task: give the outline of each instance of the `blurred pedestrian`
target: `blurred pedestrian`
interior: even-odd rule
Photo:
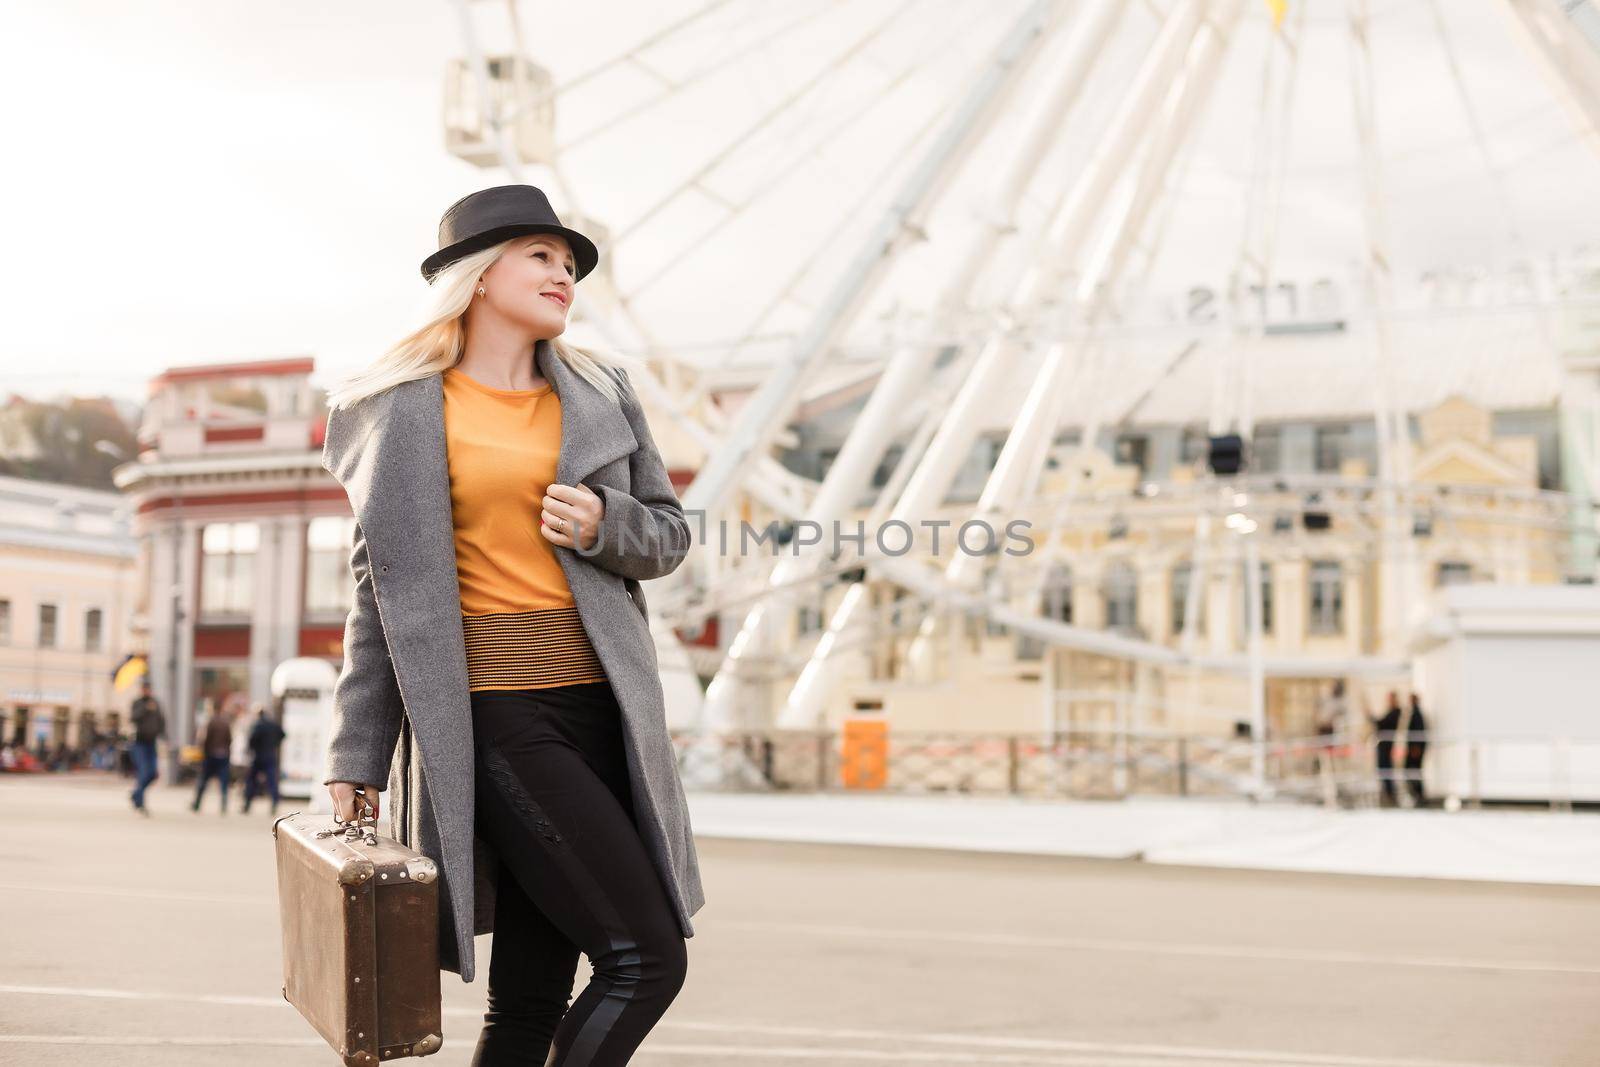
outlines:
[[[228,712],[219,705],[209,716],[200,741],[202,761],[199,779],[194,799],[191,806],[193,811],[199,812],[206,786],[213,777],[218,780],[220,792],[220,812],[226,815],[228,794],[232,773],[231,765],[232,729]]]
[[[1398,807],[1396,791],[1393,751],[1396,734],[1400,728],[1402,713],[1397,692],[1392,690],[1388,694],[1388,705],[1383,715],[1379,717],[1367,716],[1376,732],[1375,754],[1377,771],[1381,789],[1381,807]]]
[[[1328,694],[1319,701],[1314,724],[1316,734],[1315,771],[1321,785],[1324,804],[1331,807],[1338,801],[1337,771],[1335,758],[1339,735],[1346,727],[1347,705],[1344,679],[1335,679]]]
[[[1422,711],[1419,695],[1413,692],[1410,698],[1410,713],[1407,725],[1405,750],[1403,763],[1406,785],[1415,807],[1424,807],[1426,803],[1422,773],[1422,765],[1428,742],[1426,719]]]
[[[140,681],[140,695],[131,703],[130,718],[133,728],[131,751],[135,769],[135,785],[131,795],[132,807],[148,816],[149,812],[145,800],[146,788],[158,777],[158,757],[157,742],[166,736],[166,722],[158,701],[152,694],[149,680],[147,675]]]
[[[249,733],[248,744],[252,757],[245,784],[242,811],[247,813],[262,781],[271,800],[271,814],[276,815],[279,802],[279,757],[285,732],[264,707],[260,709]]]

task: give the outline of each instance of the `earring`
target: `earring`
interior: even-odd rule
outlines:
[[[477,290],[478,295],[482,296],[485,295],[485,289],[480,286]]]

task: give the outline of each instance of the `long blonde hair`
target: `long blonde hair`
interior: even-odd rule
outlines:
[[[329,409],[343,409],[395,385],[444,371],[459,362],[466,342],[464,318],[481,275],[506,251],[513,238],[455,261],[435,275],[423,316],[423,324],[396,343],[370,365],[338,382],[327,394]],[[596,353],[557,338],[549,342],[555,355],[614,402],[620,403],[621,393],[616,379],[607,371],[611,368],[637,369],[637,361],[607,353]]]

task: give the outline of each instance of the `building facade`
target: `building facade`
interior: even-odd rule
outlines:
[[[132,615],[139,597],[136,543],[127,502],[117,493],[0,476],[0,739],[36,750],[87,747],[97,734],[117,733],[125,726],[131,693],[116,693],[112,680],[114,670],[137,645],[132,636]]]
[[[148,649],[154,690],[169,713],[173,743],[189,743],[202,712],[213,706],[238,710],[269,701],[270,673],[279,662],[297,656],[319,656],[340,662],[343,624],[350,605],[349,553],[354,523],[343,491],[319,464],[326,411],[319,391],[310,384],[312,358],[174,367],[153,379],[139,435],[141,454],[114,475],[132,510],[141,579],[134,619],[138,636]]]
[[[1028,523],[1030,551],[989,555],[979,568],[982,593],[995,603],[1081,632],[1027,635],[969,613],[943,612],[885,579],[869,582],[869,609],[838,666],[822,726],[878,711],[898,729],[937,731],[1129,730],[1231,736],[1253,728],[1251,658],[1259,660],[1267,736],[1310,737],[1333,682],[1344,682],[1352,710],[1381,708],[1388,690],[1409,688],[1413,630],[1440,587],[1459,584],[1540,585],[1574,581],[1593,571],[1593,522],[1562,448],[1562,378],[1527,314],[1462,314],[1396,325],[1390,401],[1404,413],[1404,438],[1389,457],[1405,475],[1385,481],[1374,419],[1375,392],[1385,387],[1364,334],[1335,321],[1257,339],[1247,356],[1225,339],[1187,351],[1184,332],[1112,347],[1078,373],[1035,489],[986,519]],[[770,726],[855,576],[846,567],[835,581],[815,581],[802,595],[778,650],[745,668],[765,683],[741,713],[750,728]],[[1014,385],[994,399],[935,516],[952,530],[971,519],[1016,421],[1031,367],[1020,366]],[[824,478],[872,383],[858,378],[808,400],[784,463],[812,479]],[[900,462],[916,463],[917,430],[953,392],[937,379],[926,389],[930,410],[914,409],[849,522],[884,514],[877,493],[905,481]],[[1210,436],[1243,421],[1247,463],[1237,474],[1210,469]],[[1098,634],[1127,639],[1117,655],[1094,650]],[[1260,643],[1251,639],[1250,611],[1260,615]],[[756,525],[782,518],[757,511]]]

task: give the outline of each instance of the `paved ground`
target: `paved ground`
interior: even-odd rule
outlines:
[[[1159,866],[1121,861],[706,838],[700,847],[709,904],[698,916],[687,987],[634,1061],[639,1065],[992,1064],[1380,1067],[1595,1064],[1600,1038],[1600,902],[1595,889]],[[275,889],[267,815],[192,815],[177,792],[159,789],[149,821],[129,811],[120,783],[98,778],[0,777],[0,902],[6,927],[0,954],[0,1064],[322,1065],[337,1061],[280,996]],[[483,988],[446,975],[446,1046],[431,1063],[466,1064]]]
[[[983,795],[963,797],[949,794],[783,793],[751,794],[699,792],[690,794],[691,819],[697,836],[866,846],[887,845],[1107,859],[1141,859],[1147,863],[1310,872],[1600,886],[1600,815],[1592,811],[1391,809],[1344,810],[1297,804],[1254,804],[1243,799],[1134,797],[1123,800],[1087,800]]]

